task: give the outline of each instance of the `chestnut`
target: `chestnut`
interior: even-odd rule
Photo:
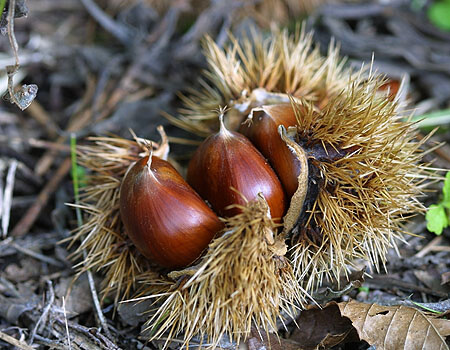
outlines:
[[[217,216],[202,199],[185,181],[182,177],[170,163],[155,156],[150,155],[139,160],[128,170],[123,179],[120,190],[120,214],[127,234],[138,250],[150,260],[164,267],[175,268],[187,266],[198,258],[218,231],[224,226]]]
[[[244,135],[227,130],[223,121],[223,115],[220,115],[220,131],[208,137],[197,149],[188,166],[187,181],[200,195],[210,203],[212,207],[219,215],[229,217],[241,213],[238,207],[229,208],[230,205],[237,204],[244,205],[247,200],[254,200],[259,193],[263,194],[269,206],[272,218],[279,219],[284,215],[286,207],[286,197],[281,184],[274,171],[261,154]]]
[[[278,126],[283,125],[286,129],[290,126],[295,126],[297,123],[295,114],[291,104],[280,104],[276,105],[269,105],[254,109],[247,120],[241,125],[239,131],[250,139],[253,144],[269,161],[279,178],[286,192],[288,198],[292,198],[298,187],[298,177],[302,169],[301,163],[297,157],[281,138],[278,131]]]

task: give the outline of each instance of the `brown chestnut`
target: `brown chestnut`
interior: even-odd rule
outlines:
[[[127,234],[138,250],[146,257],[152,261],[164,267],[175,268],[186,266],[198,258],[217,232],[224,226],[217,216],[202,199],[185,181],[170,163],[155,156],[150,155],[139,160],[126,173],[122,182],[120,192],[120,213]]]
[[[269,206],[272,218],[277,219],[283,217],[286,207],[286,197],[280,182],[273,170],[261,154],[246,137],[241,134],[227,130],[223,122],[223,115],[220,115],[220,132],[210,136],[199,146],[189,164],[187,175],[187,181],[201,196],[209,202],[214,210],[221,216],[233,216],[240,212],[240,208],[226,208],[233,204],[245,204],[245,200],[252,200],[256,198],[259,192],[263,194]]]
[[[283,125],[286,129],[290,126],[295,126],[297,123],[295,114],[291,104],[280,104],[276,105],[270,105],[259,108],[255,108],[247,121],[241,125],[239,131],[250,139],[257,149],[267,158],[277,174],[289,198],[291,198],[296,191],[298,186],[298,179],[302,166],[296,155],[289,148],[279,135],[278,126]]]

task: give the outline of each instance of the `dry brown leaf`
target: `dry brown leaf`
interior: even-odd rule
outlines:
[[[299,328],[294,330],[290,338],[291,341],[295,341],[302,344],[302,349],[306,350],[325,349],[336,345],[342,342],[353,329],[351,322],[346,318],[341,316],[340,311],[336,303],[330,303],[321,309],[314,307],[308,310],[302,311],[297,321]]]
[[[441,335],[441,336],[445,337],[450,336],[450,321],[446,319],[439,319],[433,318],[435,319],[431,319],[431,323],[432,322],[434,326]]]
[[[429,266],[426,271],[420,270],[414,270],[414,276],[427,287],[434,291],[443,293],[443,295],[447,295],[450,291],[450,285],[442,284],[441,279],[442,274],[435,267]]]
[[[361,339],[372,345],[376,345],[377,350],[398,350],[402,349],[409,350],[422,349],[437,350],[449,349],[443,337],[439,332],[445,329],[450,321],[434,323],[432,318],[427,316],[420,311],[413,308],[401,305],[399,306],[382,306],[375,304],[368,304],[351,301],[338,304],[340,310],[342,315],[349,318],[356,329]]]
[[[309,350],[328,349],[343,342],[359,340],[355,330],[352,325],[351,321],[347,318],[342,316],[337,303],[332,302],[322,308],[312,305],[309,309],[302,311],[296,321],[299,327],[294,330],[288,339],[279,338],[274,334],[269,334],[252,329],[251,336],[246,343],[247,347],[244,349],[253,350],[271,349],[274,350]]]
[[[450,282],[450,271],[448,272],[446,272],[442,274],[441,279],[441,284],[444,285],[449,284]]]

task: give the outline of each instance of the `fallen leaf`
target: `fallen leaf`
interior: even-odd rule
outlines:
[[[21,262],[20,261],[20,266],[14,263],[9,264],[4,270],[6,276],[10,281],[19,282],[29,281],[31,279],[35,277],[40,276],[41,273],[40,268],[41,265],[36,263],[36,260],[31,258],[23,258]]]
[[[415,277],[420,281],[426,286],[432,290],[444,293],[450,293],[450,285],[442,285],[440,280],[441,274],[436,268],[430,267],[425,271],[419,270],[415,270],[414,273]]]
[[[0,295],[0,318],[4,319],[13,324],[17,324],[20,317],[24,312],[39,308],[39,299],[35,297],[29,299],[15,298],[6,298]]]
[[[151,307],[153,301],[149,299],[145,300],[138,302],[125,302],[119,303],[118,308],[118,313],[121,319],[124,323],[128,325],[135,326],[148,320],[149,314],[148,316],[148,311]]]
[[[289,339],[297,342],[301,344],[301,348],[305,350],[326,349],[342,342],[353,329],[351,321],[343,316],[342,318],[338,305],[333,302],[322,308],[315,307],[301,312],[297,322],[299,328],[295,329]]]
[[[75,280],[71,277],[61,278],[55,287],[55,293],[56,297],[60,300],[60,305],[62,305],[62,297],[66,298],[65,299],[65,308],[66,312],[70,315],[81,314],[88,311],[92,309],[92,297],[89,286],[88,280],[86,274],[84,274]]]
[[[401,305],[399,306],[382,306],[375,304],[368,304],[351,301],[338,304],[340,310],[342,315],[349,318],[356,329],[360,338],[370,344],[375,346],[377,350],[399,350],[403,349],[408,350],[423,349],[437,350],[449,349],[442,334],[438,331],[445,329],[448,325],[449,320],[443,320],[448,322],[447,323],[439,321],[439,324],[433,323],[433,318],[427,316],[420,311],[413,308]]]
[[[432,322],[434,326],[441,335],[441,336],[445,337],[450,336],[450,320],[444,319],[439,319],[435,318],[430,320]]]
[[[442,274],[441,279],[441,284],[443,285],[450,284],[449,281],[450,283],[450,271],[448,272],[446,272]]]

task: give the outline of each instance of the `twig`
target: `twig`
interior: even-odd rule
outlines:
[[[55,259],[41,254],[21,246],[13,242],[11,245],[18,251],[22,252],[24,254],[32,257],[38,260],[40,260],[54,266],[61,267],[65,266],[60,262]]]
[[[69,153],[70,151],[70,147],[66,144],[62,144],[60,143],[43,140],[32,138],[28,138],[30,139],[26,140],[30,146],[36,148],[49,149],[53,151],[56,151]]]
[[[86,273],[87,275],[92,297],[97,315],[99,319],[101,325],[104,330],[107,337],[112,340],[113,338],[109,330],[108,325],[106,319],[103,314],[96,289],[95,284],[92,273],[90,269],[86,269]],[[79,204],[79,185],[77,173],[76,148],[76,138],[75,134],[71,134],[71,154],[72,174],[74,191],[75,203],[77,205]],[[82,220],[81,209],[77,206],[76,209],[77,223],[80,228],[83,224]],[[83,250],[83,257],[86,261],[87,254],[85,250]]]
[[[49,279],[47,282],[49,290],[49,299],[42,313],[42,314],[36,323],[31,333],[29,342],[30,346],[33,342],[37,332],[40,327],[42,329],[45,324],[45,320],[47,319],[49,313],[54,302],[55,296],[52,283]]]
[[[34,103],[30,105],[27,111],[31,116],[34,119],[42,126],[44,127],[48,135],[53,139],[58,136],[59,128],[57,125],[49,115],[45,109],[35,100]]]
[[[393,278],[389,276],[383,275],[375,275],[370,279],[368,279],[364,282],[369,286],[374,286],[380,289],[387,289],[398,288],[410,292],[411,290],[414,291],[421,292],[442,298],[447,297],[447,294],[439,291],[424,287],[418,285]]]
[[[54,340],[40,336],[41,335],[36,334],[35,337],[36,341],[43,343],[48,346],[52,345],[51,346],[52,349],[57,349],[66,350],[64,345],[58,343]]]
[[[71,119],[67,128],[63,131],[62,136],[58,137],[55,142],[61,144],[67,140],[67,136],[71,133],[76,132],[80,130],[84,127],[92,122],[92,109],[87,109],[78,113],[77,113],[75,117]],[[53,150],[49,150],[39,159],[35,167],[35,172],[39,177],[46,173],[53,163],[58,153]],[[92,83],[92,88],[89,88],[91,84],[88,84],[88,88],[83,99],[87,101],[91,98],[91,96],[94,92],[95,87]]]
[[[39,214],[48,201],[51,195],[57,188],[59,184],[69,171],[71,166],[71,162],[70,158],[66,158],[57,170],[56,172],[44,188],[39,194],[35,203],[30,207],[26,213],[17,224],[12,231],[11,235],[17,237],[21,236],[27,233],[37,218]]]
[[[14,89],[13,78],[20,66],[19,62],[18,49],[18,45],[15,37],[14,30],[14,26],[15,8],[16,0],[10,0],[8,10],[8,35],[11,47],[13,51],[15,62],[14,66],[7,66],[6,68],[8,79],[8,89],[9,97],[13,103],[15,103],[19,108],[23,110],[27,108],[31,103],[34,99],[37,93],[38,86],[33,84],[27,85],[23,85],[21,89],[15,94]]]
[[[62,296],[63,310],[64,317],[66,330],[68,345],[69,350],[71,350],[71,344],[69,330],[68,325],[66,312],[65,305],[65,300],[64,296]]]
[[[133,35],[130,29],[121,24],[116,22],[107,15],[94,1],[90,0],[80,0],[91,15],[101,26],[115,37],[123,44],[127,46],[131,44]]]
[[[450,248],[449,246],[441,245],[437,245],[433,247],[432,246],[431,251],[436,252],[450,252]]]
[[[11,163],[8,171],[6,179],[6,183],[4,193],[2,197],[3,200],[0,206],[2,217],[2,237],[6,237],[8,229],[10,217],[10,212],[12,200],[14,184],[15,174],[17,168],[18,162],[14,159]]]
[[[89,328],[73,322],[67,321],[68,325],[71,332],[73,348],[76,349],[82,349],[91,350],[98,349],[105,350],[103,349],[112,350],[122,350],[120,348],[104,335],[96,328]],[[59,338],[65,330],[61,329],[65,327],[65,322],[60,318],[56,318],[54,325],[53,331],[55,335]]]
[[[421,258],[428,254],[435,246],[439,245],[442,240],[442,236],[436,236],[436,237],[422,248],[419,252],[415,254],[415,257],[420,258]]]
[[[25,350],[35,350],[34,348],[21,341],[20,341],[9,335],[1,331],[0,332],[0,339],[20,349]]]
[[[101,309],[101,307],[98,296],[95,286],[95,282],[92,273],[90,269],[87,269],[86,272],[87,275],[90,288],[92,297],[97,315],[99,319],[99,321],[103,328],[106,335],[110,340],[114,339],[110,333],[106,318],[105,318]],[[86,258],[86,253],[84,249],[83,251],[83,256],[85,260]]]
[[[14,55],[15,61],[14,67],[18,68],[19,67],[18,46],[15,36],[14,31],[14,23],[15,9],[15,5],[16,1],[15,0],[11,0],[9,1],[8,14],[8,36],[12,50]]]

